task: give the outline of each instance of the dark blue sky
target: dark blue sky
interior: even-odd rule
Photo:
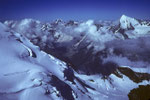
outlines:
[[[9,20],[11,19],[16,20],[26,18],[32,18],[41,20],[45,21],[46,20],[54,20],[59,18],[65,20],[69,20],[71,19],[78,20],[96,19],[109,20],[107,19],[112,20],[117,19],[123,14],[133,17],[141,19],[150,19],[150,0],[0,0],[0,19],[1,21],[5,20]]]

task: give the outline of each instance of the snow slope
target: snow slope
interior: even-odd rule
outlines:
[[[0,82],[1,80],[0,87],[0,100],[34,100],[32,99],[41,100],[47,100],[51,99],[56,100],[60,99],[61,100],[63,99],[72,100],[74,99],[73,94],[74,92],[70,86],[68,86],[72,84],[65,79],[64,70],[66,71],[68,70],[65,63],[59,60],[54,58],[54,57],[43,52],[36,46],[35,46],[28,40],[22,36],[20,34],[11,32],[7,32],[8,30],[4,25],[0,24],[0,37],[1,35],[0,43],[1,47],[0,52],[0,64],[1,68],[0,73]],[[84,93],[81,93],[78,89],[79,93],[78,96],[82,95]],[[85,96],[81,98],[89,98]],[[62,90],[65,89],[67,90]]]

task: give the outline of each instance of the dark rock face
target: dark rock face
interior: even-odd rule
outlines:
[[[74,100],[74,98],[72,94],[72,90],[73,91],[71,87],[69,85],[62,81],[58,78],[56,76],[52,75],[52,79],[50,83],[52,86],[56,87],[56,88],[60,93],[62,97],[66,100]]]
[[[141,81],[148,80],[149,82],[150,78],[150,74],[146,73],[135,72],[129,68],[125,67],[118,67],[116,71],[115,71],[112,73],[121,78],[123,78],[121,77],[123,76],[118,73],[119,72],[125,75],[130,78],[133,82],[138,83],[143,82]],[[117,72],[117,70],[118,70],[118,71]]]
[[[64,76],[66,79],[67,80],[73,83],[74,84],[75,84],[74,80],[75,78],[74,73],[72,69],[73,68],[68,67],[68,68],[64,70]]]
[[[139,85],[139,87],[132,90],[131,90],[129,94],[128,93],[129,100],[150,100],[150,85],[142,86],[144,85]]]

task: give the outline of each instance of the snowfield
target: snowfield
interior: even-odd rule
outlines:
[[[117,21],[97,21],[89,20],[85,22],[73,22],[75,21],[64,22],[60,20],[50,23],[46,23],[30,19],[26,19],[19,21],[5,21],[4,23],[0,23],[0,100],[128,100],[128,94],[132,89],[136,88],[140,85],[145,85],[150,84],[150,59],[149,61],[150,53],[150,22],[143,21],[139,20],[124,15]]]

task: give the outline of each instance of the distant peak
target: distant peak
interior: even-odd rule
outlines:
[[[124,17],[129,17],[123,14],[121,17],[121,18]]]
[[[134,19],[123,14],[120,19],[121,20],[132,19]]]
[[[120,19],[120,22],[121,28],[126,29],[134,29],[132,28],[136,26],[139,25],[139,23],[136,19],[129,17],[125,15],[122,15]]]

